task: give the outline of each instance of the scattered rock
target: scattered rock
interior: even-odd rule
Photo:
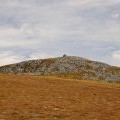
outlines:
[[[18,74],[24,74],[41,75],[57,75],[60,77],[69,77],[77,79],[88,80],[99,80],[113,82],[120,82],[120,68],[118,67],[114,67],[104,63],[93,61],[84,58],[72,56],[68,56],[65,54],[64,53],[63,57],[52,58],[46,59],[42,59],[25,61],[20,63],[9,65],[4,66],[0,67],[0,73]]]

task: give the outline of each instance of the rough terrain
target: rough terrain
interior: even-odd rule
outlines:
[[[79,80],[66,80],[61,78],[49,77],[34,76],[22,75],[5,75],[1,74],[0,77],[0,120],[120,120],[120,85],[118,84],[104,83],[92,81],[91,82],[87,81]]]
[[[60,77],[64,77],[71,78],[89,80],[98,80],[114,82],[120,82],[120,67],[111,66],[107,64],[90,60],[84,58],[72,56],[68,56],[64,55],[63,57],[52,58],[46,59],[42,59],[26,61],[20,63],[9,65],[4,66],[0,67],[0,73],[8,73],[13,74],[11,73],[18,74],[25,74],[42,75],[56,75]]]

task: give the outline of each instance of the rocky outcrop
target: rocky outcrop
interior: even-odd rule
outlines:
[[[0,67],[0,72],[3,73],[9,73],[20,74],[24,73],[36,75],[56,75],[60,76],[76,78],[76,79],[91,80],[98,80],[111,81],[119,82],[120,80],[120,68],[118,67],[114,67],[107,64],[106,64],[99,62],[93,61],[79,57],[71,56],[64,55],[63,57],[54,58],[44,59],[35,60],[25,61],[20,63],[8,65]]]

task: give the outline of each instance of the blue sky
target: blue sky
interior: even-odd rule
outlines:
[[[120,66],[120,0],[0,0],[0,65],[8,64],[30,59],[44,58],[51,57],[62,56],[64,53],[70,55],[83,57],[108,63],[108,64]]]

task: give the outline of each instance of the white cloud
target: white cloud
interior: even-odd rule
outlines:
[[[116,13],[111,16],[116,19],[120,17],[120,13]]]
[[[119,59],[120,62],[120,50],[119,50],[117,51],[116,51],[112,53],[112,57],[115,59]]]
[[[119,33],[120,29],[119,13],[120,9],[115,7],[120,5],[120,0],[50,0],[52,1],[46,0],[5,0],[0,0],[0,49],[4,49],[6,56],[1,61],[1,65],[14,62],[19,60],[23,60],[26,55],[29,58],[44,58],[61,54],[59,51],[63,52],[71,53],[79,55],[86,53],[92,57],[97,56],[103,60],[107,60],[102,56],[98,55],[96,51],[100,48],[102,47],[101,54],[105,55],[106,48],[112,48],[118,47],[116,49],[120,47],[120,37]],[[14,48],[19,48],[19,51],[16,55]],[[109,51],[107,50],[106,54],[111,54],[111,49]],[[26,49],[30,52],[28,56],[25,50]],[[112,63],[108,61],[108,63],[113,64],[117,64],[113,61]],[[11,52],[12,53],[6,53],[6,49]],[[3,52],[0,53],[1,58],[3,57]],[[91,48],[95,48],[95,51],[89,49]],[[7,58],[11,59],[8,62]],[[42,50],[42,52],[38,52],[38,51]],[[6,57],[10,55],[12,57]],[[83,51],[83,53],[80,52]],[[32,53],[36,52],[38,53]]]
[[[102,7],[109,6],[111,5],[120,3],[120,0],[72,0],[68,1],[68,4],[72,6],[78,6],[84,8],[98,7]]]
[[[23,59],[24,61],[24,57],[14,53],[7,51],[0,53],[0,65],[2,66],[3,65],[10,64],[22,61]]]
[[[29,57],[29,59],[39,59],[52,58],[57,57],[55,55],[51,55],[44,53],[38,52],[34,52],[36,53],[32,53]]]

